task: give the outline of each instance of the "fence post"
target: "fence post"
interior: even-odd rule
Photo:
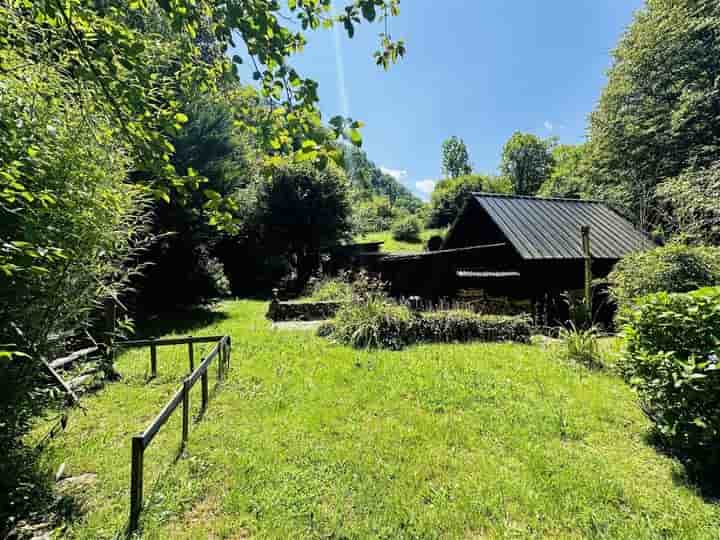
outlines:
[[[151,366],[151,377],[157,377],[157,347],[153,339],[153,342],[150,347],[151,357],[150,356]]]
[[[217,374],[218,381],[223,381],[223,370],[224,348],[224,341],[222,338],[219,343],[219,353],[217,359],[217,363],[218,367]]]
[[[189,434],[190,401],[189,399],[191,387],[187,378],[183,380],[183,407],[182,430],[182,446],[184,450],[188,442]]]
[[[232,344],[231,337],[227,335],[227,366],[229,370],[231,356]]]
[[[206,368],[202,373],[201,380],[201,388],[202,410],[205,411],[208,403],[208,372]]]
[[[194,370],[194,349],[192,341],[191,340],[188,344],[189,364],[190,368],[190,372],[191,374]],[[189,339],[192,340],[192,336],[189,336]]]
[[[144,445],[142,436],[133,436],[132,441],[131,482],[130,507],[130,515],[129,530],[132,532],[138,528],[140,511],[142,507],[143,489],[143,469]]]

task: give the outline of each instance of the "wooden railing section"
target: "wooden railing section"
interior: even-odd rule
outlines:
[[[130,510],[129,531],[137,530],[143,502],[143,472],[144,452],[161,428],[176,409],[182,404],[182,449],[186,446],[189,435],[190,413],[190,391],[197,381],[201,380],[201,412],[205,411],[209,401],[208,382],[208,370],[213,361],[217,359],[218,371],[218,381],[224,380],[230,364],[231,340],[229,336],[215,336],[191,337],[184,338],[155,339],[130,341],[115,344],[124,347],[150,346],[150,365],[152,378],[157,376],[157,347],[188,344],[189,375],[185,377],[180,387],[144,432],[132,437],[131,464]],[[210,353],[201,360],[196,369],[194,365],[194,343],[216,343]]]

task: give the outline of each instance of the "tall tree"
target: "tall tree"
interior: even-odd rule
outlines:
[[[461,177],[445,179],[438,182],[431,196],[429,213],[427,225],[431,228],[444,227],[452,224],[461,211],[473,192],[510,193],[512,188],[507,178],[484,175],[467,175]]]
[[[640,10],[614,52],[614,63],[608,74],[608,83],[590,120],[591,163],[594,177],[607,197],[625,206],[640,225],[648,227],[661,221],[656,198],[656,188],[660,182],[677,176],[690,167],[696,170],[703,169],[716,160],[720,149],[720,93],[717,88],[720,77],[720,2],[705,0],[648,0],[644,9]]]
[[[555,144],[554,139],[543,139],[528,133],[515,132],[505,144],[503,150],[500,168],[503,175],[510,179],[515,194],[522,195],[535,195],[543,182],[549,178],[553,163],[552,151]]]
[[[553,166],[549,178],[543,183],[538,191],[538,195],[548,197],[582,198],[588,196],[591,190],[587,160],[587,152],[586,145],[558,145],[552,150]]]
[[[453,135],[442,143],[442,172],[445,177],[456,178],[465,175],[469,175],[472,171],[467,148],[463,140]]]

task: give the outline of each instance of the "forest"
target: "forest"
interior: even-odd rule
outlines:
[[[647,0],[615,48],[605,88],[588,118],[586,140],[579,145],[561,144],[557,138],[516,131],[502,147],[499,171],[475,172],[468,146],[448,128],[448,137],[439,149],[443,168],[427,203],[383,169],[363,149],[363,120],[339,116],[324,118],[320,113],[317,82],[294,69],[292,59],[315,33],[335,28],[352,41],[357,27],[369,25],[380,35],[367,60],[388,71],[412,51],[412,44],[391,36],[392,19],[400,15],[400,0],[288,0],[218,1],[208,0],[9,0],[0,4],[0,410],[0,522],[11,524],[32,512],[44,489],[37,477],[42,455],[26,440],[39,419],[65,399],[48,378],[42,361],[55,357],[73,341],[92,336],[101,348],[139,333],[164,315],[230,298],[267,299],[274,287],[295,295],[305,292],[320,268],[322,249],[377,238],[409,243],[414,251],[423,252],[425,240],[450,228],[472,192],[603,200],[669,251],[620,264],[615,277],[621,299],[652,293],[682,293],[719,283],[720,260],[720,4],[707,0]],[[111,361],[103,365],[109,381],[121,376]],[[717,433],[701,437],[717,454]],[[659,300],[646,319],[670,307]],[[718,420],[696,419],[718,430]],[[255,316],[255,306],[236,308]],[[641,273],[651,267],[654,283]],[[233,54],[240,42],[247,54]]]

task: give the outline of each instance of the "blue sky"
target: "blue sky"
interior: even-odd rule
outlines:
[[[584,139],[588,116],[600,94],[615,45],[637,9],[642,8],[643,0],[402,0],[400,16],[390,20],[390,35],[406,40],[408,55],[387,72],[375,66],[371,54],[376,48],[379,24],[362,26],[351,41],[342,31],[338,41],[332,29],[310,34],[308,47],[291,62],[302,74],[319,81],[320,106],[325,120],[339,113],[365,122],[363,147],[374,162],[388,170],[421,197],[427,198],[428,190],[441,175],[441,141],[454,134],[465,140],[476,172],[497,172],[502,145],[516,129],[544,136],[556,135],[562,143],[579,143]]]

